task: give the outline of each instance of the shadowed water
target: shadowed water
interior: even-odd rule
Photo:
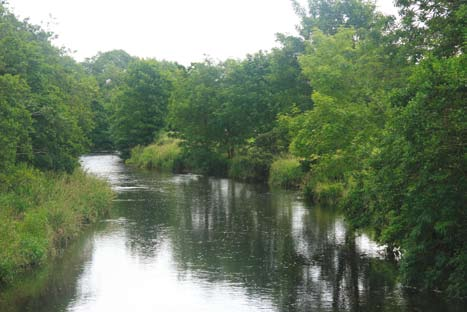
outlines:
[[[30,311],[93,311],[97,312],[140,311],[342,311],[464,311],[459,304],[448,304],[433,294],[417,294],[404,289],[396,282],[396,267],[382,257],[380,248],[365,235],[355,235],[348,231],[342,217],[332,209],[308,206],[293,192],[270,190],[265,186],[240,183],[227,179],[210,178],[193,175],[173,175],[134,170],[124,166],[118,157],[110,155],[96,155],[82,158],[83,167],[91,173],[107,179],[118,194],[111,217],[89,228],[59,257],[47,264],[32,276],[28,276],[9,289],[0,292],[0,312]]]

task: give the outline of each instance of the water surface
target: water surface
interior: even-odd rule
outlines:
[[[16,285],[0,293],[0,311],[8,312],[27,311],[41,312],[68,311],[82,312],[155,311],[230,311],[234,312],[253,311],[463,311],[461,304],[448,304],[434,294],[419,294],[402,288],[397,281],[395,265],[383,258],[381,249],[365,235],[356,235],[348,231],[342,217],[332,209],[307,206],[297,193],[269,189],[265,186],[240,183],[229,180],[190,175],[175,175],[141,171],[125,167],[116,155],[95,155],[82,158],[83,167],[91,173],[107,179],[118,194],[110,217],[89,228],[59,256],[34,274],[26,277]]]

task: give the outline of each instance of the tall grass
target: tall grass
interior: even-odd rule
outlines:
[[[126,162],[127,164],[136,166],[142,168],[153,169],[168,170],[173,171],[176,165],[177,160],[180,156],[182,152],[180,145],[180,140],[164,136],[155,143],[146,147],[138,146],[132,149],[130,158]]]
[[[343,182],[335,181],[317,181],[316,179],[307,177],[304,182],[302,186],[304,194],[306,198],[322,205],[334,205],[339,203],[345,194],[345,185]]]
[[[302,186],[305,197],[316,203],[319,203],[323,205],[336,205],[341,203],[348,191],[348,184],[351,173],[347,176],[343,173],[348,172],[352,172],[352,168],[354,168],[356,160],[341,152],[337,152],[335,155],[325,155],[320,157],[318,162],[312,165],[311,169],[304,179]]]
[[[96,221],[98,217],[108,213],[113,195],[107,183],[77,170],[72,175],[43,173],[36,170],[24,167],[15,168],[14,173],[2,179],[2,186],[0,190],[0,283],[7,283],[13,280],[16,275],[44,262],[47,258],[54,255],[57,250],[65,246],[70,239],[74,238],[85,225]]]
[[[300,185],[304,176],[304,172],[302,170],[300,162],[297,159],[290,157],[276,159],[272,164],[269,173],[269,185],[285,188],[298,188]]]

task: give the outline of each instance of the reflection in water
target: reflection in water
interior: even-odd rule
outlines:
[[[63,256],[47,266],[38,277],[32,277],[0,295],[0,311],[241,311],[410,311],[414,310],[435,311],[462,311],[461,307],[446,305],[438,297],[406,293],[395,281],[395,267],[381,256],[381,249],[365,235],[356,236],[348,230],[341,216],[330,208],[308,207],[292,192],[278,191],[270,192],[266,186],[239,183],[226,179],[216,179],[193,175],[169,175],[130,170],[122,165],[116,156],[91,156],[82,158],[83,165],[89,172],[108,179],[118,194],[111,217],[92,228],[68,249]]]
[[[100,223],[87,230],[68,248],[63,253],[56,261],[52,261],[48,263],[40,270],[26,277],[21,281],[0,293],[0,311],[5,312],[28,311],[35,312],[66,311],[67,306],[70,301],[74,300],[76,292],[76,285],[74,282],[83,272],[83,263],[91,259],[93,251],[93,246],[92,233],[96,231],[98,232],[103,229]],[[59,261],[62,259],[66,259],[66,261]]]

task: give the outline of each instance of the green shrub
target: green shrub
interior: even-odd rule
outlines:
[[[274,161],[271,166],[269,174],[269,185],[276,186],[286,188],[295,188],[299,187],[301,183],[304,176],[304,172],[302,171],[302,167],[300,163],[297,159],[288,157],[289,158],[280,158]]]
[[[207,175],[220,176],[225,176],[228,171],[228,165],[229,163],[227,157],[204,147],[192,147],[188,148],[184,148],[181,156],[179,166],[181,166],[184,171]]]

